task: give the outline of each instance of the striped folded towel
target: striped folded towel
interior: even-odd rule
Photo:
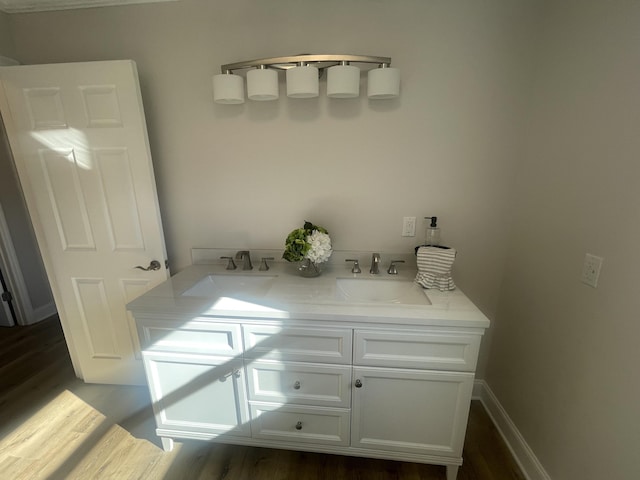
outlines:
[[[453,290],[456,288],[451,275],[452,268],[456,255],[456,250],[452,248],[445,249],[436,247],[420,247],[417,252],[417,265],[418,271],[415,281],[425,288],[437,288],[441,291]]]

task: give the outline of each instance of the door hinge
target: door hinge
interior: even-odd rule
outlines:
[[[1,293],[1,297],[2,301],[6,302],[10,302],[14,299],[13,298],[10,292],[8,291]]]

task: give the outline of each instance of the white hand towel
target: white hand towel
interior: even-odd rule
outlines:
[[[456,250],[452,248],[445,249],[436,247],[419,247],[417,254],[417,265],[418,271],[415,281],[425,288],[437,288],[441,291],[454,290],[456,287],[453,281],[451,274],[453,264],[456,254]]]

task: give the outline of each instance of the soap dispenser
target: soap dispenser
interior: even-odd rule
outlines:
[[[426,228],[425,243],[426,246],[439,246],[440,240],[440,230],[437,226],[437,216],[431,217],[425,217],[424,216],[425,220],[431,219],[430,225]]]
[[[417,254],[419,248],[423,246],[427,246],[436,247],[444,249],[449,249],[449,247],[441,246],[440,243],[440,229],[437,224],[438,217],[435,216],[431,217],[424,217],[425,220],[430,220],[430,224],[426,225],[425,232],[425,240],[423,244],[415,247],[415,253]]]

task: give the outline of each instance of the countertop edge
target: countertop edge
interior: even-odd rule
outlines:
[[[231,310],[215,307],[215,298],[199,297],[183,297],[182,293],[209,274],[235,274],[224,270],[224,265],[192,265],[127,304],[127,309],[135,315],[155,314],[163,317],[168,316],[237,320],[241,318],[280,322],[291,320],[339,321],[370,324],[389,323],[412,326],[445,326],[479,328],[484,329],[490,327],[490,321],[459,289],[443,292],[429,289],[425,292],[432,305],[346,304],[339,302],[288,302],[282,299],[266,298],[254,301],[248,309],[243,309],[242,304]],[[332,266],[318,278],[300,278],[295,275],[294,266],[280,263],[275,265],[269,272],[249,271],[234,273],[242,275],[276,275],[286,282],[294,282],[299,289],[331,288],[337,278],[354,278],[347,265]],[[375,277],[360,273],[360,277],[401,280],[414,280],[416,271],[405,267],[401,275],[393,276],[385,274]]]

